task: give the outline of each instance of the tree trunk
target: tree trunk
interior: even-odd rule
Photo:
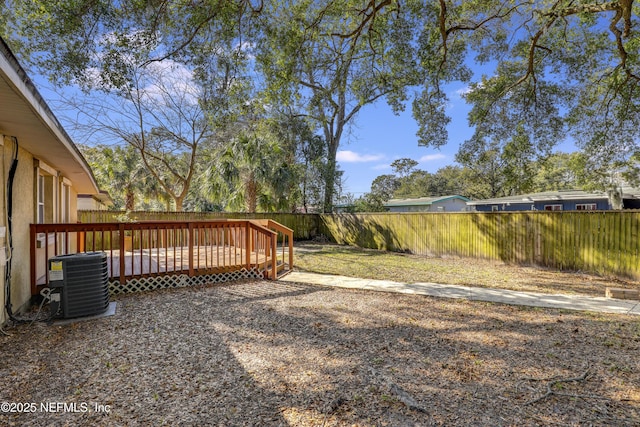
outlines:
[[[257,208],[257,184],[254,177],[253,172],[248,179],[246,183],[246,208],[249,213],[255,213]]]
[[[308,159],[305,159],[305,165],[303,177],[302,190],[302,201],[303,211],[304,213],[308,213],[307,199],[307,189],[308,173],[309,163]]]
[[[335,193],[335,188],[336,168],[337,164],[336,159],[339,140],[331,135],[329,143],[329,148],[327,156],[327,163],[324,180],[325,182],[325,188],[323,212],[326,213],[331,213],[333,210],[333,201]]]
[[[331,213],[333,209],[333,198],[334,196],[335,182],[336,162],[334,157],[334,159],[328,159],[326,170],[325,181],[325,189],[324,200],[323,213]]]
[[[135,193],[131,187],[127,186],[125,193],[125,210],[128,211],[133,211],[135,207]]]
[[[175,208],[177,212],[182,212],[183,208],[183,205],[184,197],[175,197],[174,199],[176,207]]]

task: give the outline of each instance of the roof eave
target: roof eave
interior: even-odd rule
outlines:
[[[19,145],[36,157],[44,161],[61,172],[71,180],[75,189],[80,193],[94,194],[100,191],[91,169],[77,147],[63,128],[54,114],[44,100],[33,83],[19,63],[4,40],[0,39],[0,84],[9,94],[13,93],[12,99],[5,99],[11,103],[18,103],[18,105],[11,104],[3,113],[13,116],[0,119],[0,132],[17,138]]]

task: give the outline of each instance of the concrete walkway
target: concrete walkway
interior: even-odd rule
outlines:
[[[640,315],[640,301],[574,295],[548,294],[462,286],[431,283],[416,283],[410,284],[384,280],[361,279],[342,276],[328,275],[293,271],[279,280],[291,282],[305,283],[329,286],[422,295],[447,298],[461,298],[471,300],[517,305],[585,311]]]

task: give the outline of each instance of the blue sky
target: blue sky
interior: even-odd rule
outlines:
[[[461,143],[470,138],[474,130],[467,125],[467,117],[470,107],[461,96],[468,87],[463,83],[453,83],[446,86],[449,102],[447,113],[451,119],[448,128],[448,143],[439,149],[419,146],[416,134],[418,126],[413,118],[410,105],[399,115],[395,115],[383,99],[372,105],[364,106],[343,136],[337,157],[340,168],[344,171],[343,181],[343,195],[349,193],[357,198],[370,191],[371,183],[377,176],[392,173],[391,163],[398,158],[410,158],[419,162],[417,168],[433,173],[445,166],[455,164],[455,156]],[[92,141],[85,141],[78,135],[74,135],[69,122],[79,117],[76,113],[64,112],[55,107],[60,95],[51,90],[50,84],[41,76],[33,75],[34,81],[45,99],[57,111],[57,115],[76,143],[92,143]],[[575,148],[570,144],[562,144],[558,148],[563,151],[571,151]],[[63,90],[68,93],[70,88]]]
[[[419,146],[416,134],[418,126],[412,116],[410,104],[400,116],[395,116],[384,100],[364,107],[357,117],[355,124],[342,140],[337,156],[340,167],[344,172],[344,191],[358,197],[370,190],[371,183],[377,176],[392,173],[391,163],[398,158],[410,158],[419,162],[418,168],[433,173],[442,167],[455,163],[454,158],[460,144],[470,137],[474,130],[467,125],[467,115],[471,107],[459,95],[467,88],[461,83],[457,85],[448,85],[450,101],[447,112],[452,119],[448,127],[449,144],[437,149]]]
[[[447,113],[452,117],[449,126],[449,143],[439,149],[419,146],[416,134],[418,126],[413,118],[410,105],[399,115],[395,115],[383,99],[374,104],[365,106],[359,113],[343,136],[337,157],[340,167],[344,172],[344,193],[350,193],[357,197],[370,191],[371,183],[377,176],[392,173],[391,163],[398,158],[410,158],[419,162],[418,168],[434,173],[441,167],[455,163],[454,158],[460,144],[471,136],[473,131],[467,124],[467,114],[470,108],[459,94],[467,88],[463,83],[448,85],[450,102]],[[59,102],[60,94],[55,91],[43,76],[33,74],[32,77],[42,95],[57,113],[56,114],[76,143],[93,143],[85,140],[79,135],[75,135],[70,122],[79,118],[77,111],[63,111]],[[69,94],[75,91],[66,87],[62,92]]]
[[[356,198],[370,191],[371,183],[377,176],[394,173],[390,165],[394,160],[401,158],[410,158],[419,162],[417,168],[432,173],[447,165],[456,165],[455,156],[460,145],[472,136],[474,129],[468,126],[467,117],[471,107],[461,96],[468,88],[464,83],[454,83],[446,86],[449,102],[447,113],[451,120],[448,126],[448,143],[439,149],[419,146],[416,134],[418,127],[412,116],[410,104],[400,116],[396,116],[383,99],[374,105],[365,106],[361,111],[351,131],[344,136],[337,156],[340,167],[344,172],[344,193],[352,193]],[[555,146],[553,152],[571,152],[577,149],[572,140],[569,138]]]

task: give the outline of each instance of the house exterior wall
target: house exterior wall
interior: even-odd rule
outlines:
[[[432,206],[428,205],[408,205],[406,206],[394,206],[388,207],[389,212],[395,213],[408,212],[429,212]]]
[[[13,314],[28,308],[31,298],[30,253],[30,224],[37,222],[37,165],[32,154],[19,147],[18,154],[18,162],[13,187],[12,222],[11,283],[11,301]],[[77,192],[68,180],[55,176],[49,182],[52,188],[47,188],[48,200],[47,213],[44,218],[49,222],[61,222],[65,217],[63,206],[61,189],[64,184],[68,184],[69,194],[68,212],[66,216],[70,222],[77,223]],[[2,155],[3,175],[6,180],[10,166],[13,146],[7,137],[4,137],[4,145],[0,147]],[[0,227],[7,229],[7,225],[4,213],[6,208],[5,203],[6,181],[0,185],[1,202]],[[55,252],[52,241],[46,241],[42,238],[36,252],[37,257],[45,257],[45,245],[47,245],[49,256],[53,256]],[[6,262],[0,262],[0,301],[6,301],[5,288],[5,280]],[[7,238],[0,238],[0,261],[6,252],[8,244]],[[76,252],[76,241],[75,236],[70,236],[69,252]],[[3,306],[0,310],[0,325],[8,320]],[[47,271],[37,271],[37,277],[44,275]]]
[[[449,212],[454,212],[463,211],[467,208],[466,201],[457,198],[452,198],[448,199],[436,201],[430,204],[396,206],[389,206],[389,212],[442,212],[440,211]]]
[[[35,214],[34,199],[34,180],[33,157],[26,150],[18,149],[18,162],[13,187],[12,226],[12,242],[13,250],[11,254],[11,295],[12,311],[16,313],[28,307],[31,295],[30,290],[30,264],[29,225],[33,220]],[[12,145],[5,140],[3,151],[4,179],[8,174],[12,152]],[[4,287],[4,267],[3,270],[2,286],[3,292],[2,301],[5,302]],[[3,308],[1,322],[7,321],[5,311]],[[3,182],[3,199],[6,186],[6,182]],[[7,226],[3,214],[2,225]],[[8,246],[8,242],[5,240],[4,247]],[[3,202],[3,213],[5,207]]]
[[[588,204],[596,204],[596,210],[608,210],[610,209],[608,200],[598,199],[593,199],[589,200],[570,200],[559,202],[536,202],[535,206],[537,210],[545,210],[545,205],[556,204],[562,204],[562,210],[572,211],[570,210],[577,210],[577,205]]]
[[[577,210],[577,205],[582,204],[596,204],[596,210],[610,210],[608,200],[598,199],[584,199],[582,200],[554,200],[517,203],[512,202],[508,203],[495,203],[474,205],[476,211],[485,212],[494,210],[493,206],[497,206],[497,211],[520,211],[545,210],[545,205],[561,205],[563,211],[568,211]]]
[[[77,201],[77,207],[76,211],[79,210],[89,210],[93,211],[100,210],[107,210],[107,206],[99,201],[92,197],[86,196],[80,196],[76,197]]]
[[[0,237],[0,306],[0,325],[6,323],[6,313],[4,307],[4,303],[6,299],[5,288],[6,255],[7,243],[6,233],[7,227],[5,212],[5,184],[3,181],[0,185],[0,214],[0,227],[4,232],[2,237]],[[2,163],[0,163],[0,171],[3,180],[5,179],[6,173],[5,173],[7,161],[5,160],[6,152],[4,137],[0,137],[0,153],[2,156]]]
[[[40,173],[50,173],[45,182],[45,198],[44,221],[39,221],[46,223],[76,223],[78,218],[77,211],[77,193],[68,179],[64,178],[61,172],[42,164],[44,163],[36,159],[32,173],[34,184],[33,206],[34,212],[32,223],[38,223],[37,202],[37,188],[35,183]],[[46,282],[46,264],[40,260],[62,253],[75,253],[77,249],[76,233],[68,233],[68,241],[58,240],[56,248],[56,239],[54,235],[38,235],[36,247],[36,283],[41,284]],[[39,169],[47,169],[43,172]]]
[[[454,198],[435,202],[432,205],[431,211],[457,212],[465,210],[467,206],[465,201],[460,199]]]
[[[70,194],[69,218],[69,222],[73,223],[77,223],[78,221],[78,194],[74,187],[72,185],[70,188],[71,193]]]

